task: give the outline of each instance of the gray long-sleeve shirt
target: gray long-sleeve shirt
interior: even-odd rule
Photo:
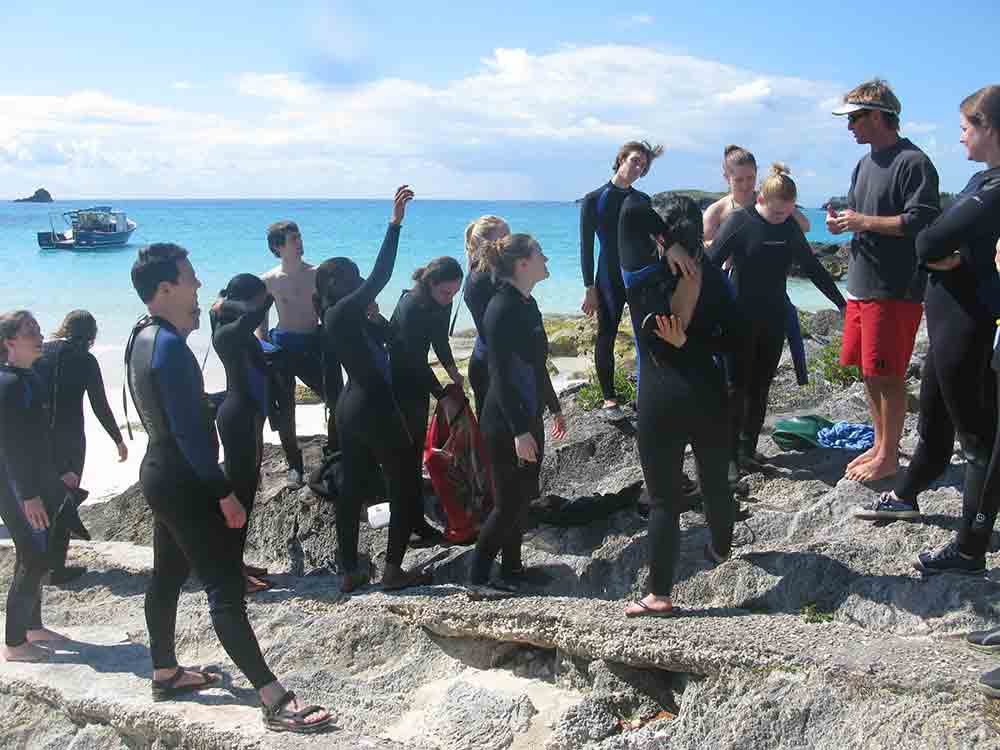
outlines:
[[[897,237],[869,232],[855,233],[851,243],[847,286],[850,296],[856,299],[904,299],[914,301],[922,301],[926,276],[918,267],[915,249],[915,236],[939,215],[940,207],[937,171],[930,160],[921,150],[906,138],[901,138],[892,146],[869,154],[860,160],[854,171],[848,198],[848,207],[862,214],[878,216],[903,216],[904,237]]]

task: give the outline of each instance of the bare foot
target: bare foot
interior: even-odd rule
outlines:
[[[667,616],[672,613],[673,609],[672,603],[670,597],[666,597],[649,594],[641,600],[632,602],[625,607],[624,614],[628,617],[655,616]]]
[[[876,459],[868,462],[845,475],[849,479],[856,481],[863,482],[878,481],[895,475],[898,471],[898,460],[885,458],[886,459]]]
[[[37,630],[28,630],[26,636],[28,641],[32,643],[39,642],[65,642],[72,639],[66,636],[46,628]]]
[[[5,645],[4,654],[6,661],[11,662],[34,663],[47,661],[51,657],[52,652],[44,648],[34,645],[29,642],[26,642],[18,646],[13,647]]]
[[[846,470],[848,472],[874,459],[878,452],[878,446],[877,444],[858,456],[848,463]]]

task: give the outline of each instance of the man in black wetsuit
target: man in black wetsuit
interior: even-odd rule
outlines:
[[[154,671],[152,685],[153,697],[162,699],[219,685],[220,675],[178,666],[175,650],[175,632],[178,596],[192,569],[204,585],[208,598],[213,626],[227,654],[260,694],[265,726],[278,731],[317,732],[331,723],[330,714],[318,706],[303,707],[292,692],[286,691],[267,666],[246,614],[240,538],[229,530],[243,527],[247,514],[218,464],[218,451],[210,430],[210,417],[205,407],[204,385],[196,358],[186,344],[186,337],[200,325],[197,291],[201,285],[184,249],[172,244],[155,244],[141,250],[131,272],[133,285],[149,312],[132,333],[126,351],[127,382],[149,440],[140,471],[140,486],[154,517],[154,567],[144,603]]]
[[[626,300],[625,287],[622,277],[618,246],[618,229],[620,210],[625,199],[634,192],[631,184],[648,173],[653,160],[662,154],[662,146],[653,146],[647,142],[630,141],[621,146],[613,165],[614,175],[610,181],[585,196],[581,205],[580,225],[581,267],[586,292],[581,310],[590,317],[597,311],[598,329],[595,350],[595,368],[604,398],[604,413],[608,418],[617,419],[623,416],[618,403],[614,382],[614,345]],[[600,242],[600,250],[596,272],[594,266],[594,236],[596,232]]]

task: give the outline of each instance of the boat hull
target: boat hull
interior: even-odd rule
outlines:
[[[84,230],[78,231],[69,236],[63,233],[43,232],[36,233],[39,247],[47,249],[85,249],[120,246],[127,244],[136,227],[130,227],[129,229],[119,232],[99,232]]]

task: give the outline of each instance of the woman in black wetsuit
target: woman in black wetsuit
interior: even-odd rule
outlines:
[[[48,406],[42,384],[31,368],[42,352],[42,335],[37,322],[30,312],[22,310],[0,315],[0,515],[15,546],[15,567],[6,603],[5,645],[4,654],[7,661],[41,662],[51,656],[44,643],[63,641],[66,637],[44,628],[41,617],[41,579],[49,568],[48,543],[50,516],[62,503],[68,489],[57,474],[50,454]]]
[[[251,274],[240,274],[232,278],[211,310],[212,343],[225,369],[227,384],[226,395],[216,414],[217,427],[224,450],[224,468],[235,495],[245,509],[248,520],[241,528],[231,530],[239,545],[242,559],[250,516],[258,486],[263,447],[263,425],[272,403],[268,366],[264,358],[261,343],[254,334],[255,329],[261,324],[274,300],[261,279]],[[244,564],[245,593],[255,593],[272,587],[263,577],[265,570]]]
[[[83,398],[86,393],[96,417],[116,446],[120,462],[127,460],[128,450],[106,397],[99,361],[89,352],[97,336],[97,322],[87,310],[74,310],[67,315],[51,340],[43,343],[42,354],[33,367],[47,387],[51,406],[50,425],[53,461],[60,475],[73,474],[78,485],[85,465],[86,447],[83,407]],[[51,540],[51,584],[60,584],[75,579],[86,571],[82,566],[65,566],[70,536],[64,531],[60,538]]]
[[[735,510],[727,478],[729,442],[725,427],[728,416],[727,387],[715,355],[732,349],[740,335],[738,314],[722,272],[703,258],[700,208],[692,200],[675,198],[667,208],[681,215],[687,224],[698,228],[686,243],[692,250],[694,269],[686,262],[681,280],[666,272],[665,260],[622,256],[629,292],[629,303],[636,326],[642,381],[638,396],[638,443],[645,482],[650,496],[649,535],[650,562],[649,595],[625,607],[626,616],[670,616],[673,612],[671,594],[679,547],[679,516],[690,507],[681,487],[685,446],[690,443],[694,449],[706,518],[712,538],[705,552],[711,562],[725,561],[730,551]],[[667,243],[676,249],[673,240],[691,232],[677,232]]]
[[[531,293],[535,285],[549,276],[544,255],[539,245],[529,234],[514,234],[485,246],[486,257],[498,287],[485,312],[482,331],[488,353],[490,385],[482,414],[482,431],[493,474],[494,505],[480,532],[473,562],[470,593],[474,598],[511,594],[528,573],[520,561],[523,516],[529,501],[538,495],[538,481],[544,446],[543,412],[546,405],[554,416],[552,434],[557,440],[565,435],[566,424],[547,369],[548,344],[541,315]],[[502,553],[501,580],[490,581],[491,568],[498,553]]]
[[[349,380],[336,405],[335,420],[342,453],[343,480],[336,515],[338,545],[343,574],[341,589],[347,593],[368,582],[368,572],[359,566],[358,545],[360,515],[364,502],[370,498],[371,477],[380,466],[388,482],[391,511],[385,569],[382,580],[382,589],[391,590],[429,583],[430,577],[403,570],[402,563],[414,524],[415,513],[422,507],[422,478],[413,457],[414,442],[394,394],[388,349],[392,336],[388,323],[377,314],[376,297],[390,280],[396,258],[401,224],[407,204],[414,194],[405,184],[396,191],[390,224],[370,276],[363,280],[355,263],[344,257],[327,260],[318,267],[316,282],[319,309],[323,312],[323,337],[331,339]]]
[[[726,259],[733,258],[732,280],[736,289],[736,305],[745,323],[744,336],[733,358],[731,407],[733,412],[732,439],[732,459],[741,469],[757,469],[756,445],[766,414],[769,390],[779,363],[784,344],[787,309],[786,281],[789,268],[796,263],[826,297],[843,312],[846,303],[834,280],[814,255],[794,215],[797,188],[784,165],[775,162],[770,176],[764,180],[755,203],[731,213],[720,228],[707,254],[710,261],[721,268]]]
[[[498,241],[511,234],[509,225],[501,218],[491,215],[485,215],[468,225],[465,231],[465,248],[468,265],[468,274],[465,284],[463,297],[473,319],[477,333],[473,351],[469,361],[468,370],[469,381],[474,394],[477,420],[481,419],[489,383],[489,374],[486,349],[483,339],[483,319],[486,309],[496,290],[493,274],[485,258],[484,249],[486,243]]]
[[[956,436],[967,461],[963,494],[963,527],[956,539],[936,551],[921,553],[914,566],[927,575],[943,571],[979,573],[985,570],[985,555],[1000,499],[1000,455],[993,439],[997,431],[995,376],[988,370],[1000,313],[1000,284],[994,264],[995,248],[1000,232],[1000,87],[991,85],[962,102],[960,122],[968,159],[987,163],[987,169],[974,175],[950,207],[916,239],[917,259],[931,271],[924,301],[929,343],[921,378],[919,441],[910,464],[897,481],[895,488],[854,512],[856,517],[871,519],[919,519],[917,496],[949,466]]]
[[[428,362],[428,354],[432,345],[436,356],[455,384],[462,388],[464,381],[456,366],[449,342],[448,331],[453,299],[461,287],[463,275],[461,267],[452,257],[443,256],[414,271],[412,278],[417,283],[414,288],[403,293],[397,304],[390,321],[393,332],[391,360],[393,390],[414,443],[417,471],[422,472],[423,456],[429,413],[429,399],[432,394],[437,401],[445,398],[445,391]],[[423,509],[419,507],[413,530],[420,538],[420,546],[427,546],[443,542],[443,534],[424,520]]]

